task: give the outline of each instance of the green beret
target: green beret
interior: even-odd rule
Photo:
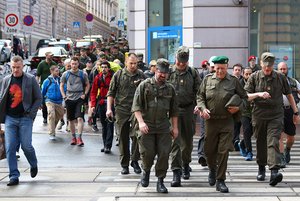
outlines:
[[[228,64],[229,58],[225,56],[218,56],[216,57],[211,61],[215,64]]]

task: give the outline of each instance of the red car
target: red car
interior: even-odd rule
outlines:
[[[39,48],[32,58],[30,62],[31,64],[31,69],[33,69],[37,68],[38,64],[43,60],[45,60],[45,53],[48,52],[52,52],[53,54],[53,61],[57,63],[58,65],[62,64],[65,59],[69,57],[69,55],[67,51],[62,47],[58,47],[59,46],[55,47],[45,47]]]

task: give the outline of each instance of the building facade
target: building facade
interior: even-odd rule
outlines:
[[[17,35],[27,38],[31,35],[32,41],[32,46],[35,47],[38,40],[44,38],[64,38],[68,37],[73,39],[80,38],[85,35],[92,34],[102,35],[107,38],[111,33],[112,29],[110,25],[111,16],[117,16],[118,12],[118,4],[117,0],[51,0],[47,1],[37,0],[19,0],[19,5],[17,9],[19,13],[20,21],[27,15],[32,15],[34,19],[33,30],[30,34],[24,32],[23,23]],[[6,38],[11,37],[4,33],[4,17],[6,10],[6,4],[8,0],[2,0],[0,3],[0,21],[1,29],[0,38]],[[86,25],[86,15],[89,13],[93,14],[93,26],[90,32]],[[75,25],[74,27],[74,22],[80,22]]]
[[[145,53],[146,62],[163,56],[173,62],[175,49],[181,45],[187,45],[190,49],[190,66],[199,67],[202,60],[207,59],[215,55],[225,55],[229,57],[231,66],[236,63],[240,63],[247,67],[249,55],[254,55],[259,58],[260,54],[265,51],[273,52],[277,58],[276,63],[283,61],[287,62],[290,70],[290,75],[296,77],[300,77],[300,63],[296,56],[299,52],[300,44],[299,29],[300,15],[297,11],[300,6],[300,2],[293,0],[220,0],[216,1],[206,0],[133,0],[129,2],[128,29],[128,35],[130,46],[133,51]]]

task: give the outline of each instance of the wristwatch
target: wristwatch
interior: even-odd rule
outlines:
[[[295,115],[299,115],[299,112],[298,111],[293,114]]]

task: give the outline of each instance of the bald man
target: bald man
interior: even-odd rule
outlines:
[[[280,144],[280,152],[282,153],[281,166],[283,169],[286,165],[286,164],[290,162],[290,151],[295,141],[296,127],[293,121],[293,110],[290,105],[285,95],[283,95],[284,107],[284,127],[283,131],[281,135]],[[298,81],[296,79],[288,77],[288,67],[286,63],[281,61],[278,65],[278,71],[285,75],[291,88],[292,94],[296,103],[297,104],[298,104],[300,100],[298,96],[300,92],[300,85]],[[284,139],[286,136],[286,145],[284,149]]]

